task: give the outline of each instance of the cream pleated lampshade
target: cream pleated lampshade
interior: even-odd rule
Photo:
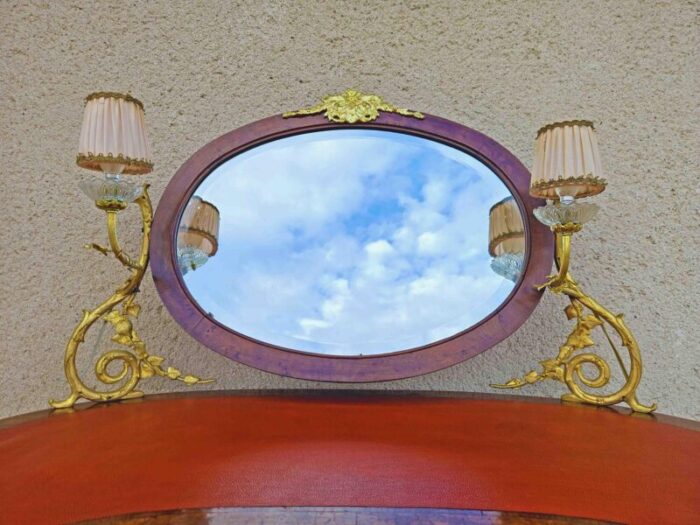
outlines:
[[[153,168],[149,143],[147,138],[143,105],[140,101],[131,96],[117,93],[99,92],[87,96],[76,163],[81,167],[93,170],[129,174],[145,174],[151,172]]]
[[[212,204],[203,200],[199,196],[194,196],[189,202],[182,217],[178,231],[178,248],[188,247],[200,250],[209,257],[214,256],[218,249],[219,222],[220,218],[218,209]]]
[[[512,196],[510,196],[492,206],[489,216],[489,254],[493,257],[497,257],[507,253],[514,254],[524,254],[525,248],[525,242],[524,227],[520,211]]]
[[[606,182],[603,176],[595,130],[591,122],[578,120],[553,123],[543,127],[537,132],[530,194],[536,197],[558,201],[562,195],[580,198],[597,194],[605,190]]]

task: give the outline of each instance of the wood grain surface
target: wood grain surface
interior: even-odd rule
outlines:
[[[485,396],[336,392],[224,393],[162,396],[60,412],[43,412],[0,422],[0,523],[63,523],[137,513],[224,507],[356,507],[470,509],[534,513],[631,523],[695,523],[700,513],[700,433],[697,423],[660,416],[632,415],[620,411],[547,401]]]

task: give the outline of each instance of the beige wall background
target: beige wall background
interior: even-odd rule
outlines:
[[[67,395],[62,365],[64,345],[83,308],[93,308],[121,282],[125,273],[117,262],[81,248],[85,242],[106,242],[103,216],[77,188],[81,170],[74,165],[84,96],[96,90],[130,91],[145,103],[156,168],[148,178],[156,203],[176,169],[201,146],[229,130],[270,115],[311,104],[325,94],[355,87],[382,95],[389,101],[455,120],[497,139],[530,166],[534,133],[542,124],[565,117],[595,120],[610,188],[597,200],[602,212],[575,241],[574,272],[589,292],[612,309],[625,312],[644,353],[645,375],[638,395],[642,402],[657,401],[661,412],[698,419],[700,415],[698,232],[698,3],[690,1],[392,1],[204,2],[202,1],[2,2],[0,106],[2,170],[0,313],[0,417],[46,408],[47,398]],[[282,378],[239,365],[197,344],[173,321],[160,302],[150,276],[144,281],[139,331],[153,352],[185,371],[217,379],[214,389],[341,388],[490,391],[489,383],[529,371],[541,359],[554,355],[571,327],[564,317],[565,298],[546,295],[537,311],[516,334],[490,351],[453,368],[410,380],[356,386],[323,384]],[[134,248],[139,234],[136,208],[125,211],[121,237]],[[557,396],[565,390],[553,382],[521,391],[524,395]],[[143,384],[147,392],[175,391],[179,384],[153,378]],[[87,375],[96,353],[86,348],[82,357]]]

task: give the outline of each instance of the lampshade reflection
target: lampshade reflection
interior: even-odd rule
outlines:
[[[189,271],[195,270],[205,264],[209,258],[215,255],[218,249],[219,224],[220,220],[219,210],[212,204],[195,195],[189,202],[183,214],[178,231],[178,262],[183,275]]]
[[[578,120],[554,123],[542,127],[537,134],[530,192],[533,196],[556,201],[560,200],[564,203],[571,203],[574,199],[595,195],[603,191],[606,185],[600,160],[596,135],[593,125],[590,121]]]
[[[511,195],[492,206],[489,215],[489,253],[493,258],[491,262],[491,267],[494,272],[511,281],[516,282],[519,278],[523,268],[525,245],[524,227],[518,206]]]

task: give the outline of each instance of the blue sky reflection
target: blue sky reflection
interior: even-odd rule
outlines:
[[[224,162],[194,192],[219,208],[221,216],[219,250],[204,266],[183,276],[190,292],[202,308],[220,322],[245,335],[270,343],[302,351],[339,355],[381,354],[425,345],[458,333],[484,318],[502,303],[515,285],[492,272],[487,250],[489,206],[509,195],[507,188],[487,167],[462,151],[422,138],[391,132],[355,129],[317,132],[294,136],[262,145]]]

